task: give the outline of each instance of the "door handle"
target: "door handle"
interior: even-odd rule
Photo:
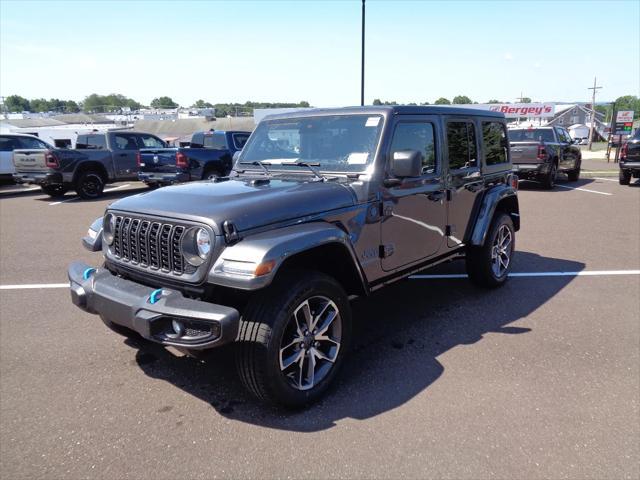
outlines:
[[[126,153],[122,153],[118,155],[121,157],[125,157],[128,155]]]
[[[432,201],[437,202],[441,201],[444,197],[444,192],[442,191],[436,191],[438,192],[433,192],[428,195],[427,198]]]

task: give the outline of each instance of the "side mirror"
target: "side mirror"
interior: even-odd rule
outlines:
[[[423,157],[422,153],[416,150],[402,150],[394,152],[391,162],[391,171],[394,176],[398,178],[417,177],[422,174],[422,169]]]
[[[241,150],[237,150],[239,151],[234,152],[232,159],[234,164],[237,162],[240,156],[241,152]]]

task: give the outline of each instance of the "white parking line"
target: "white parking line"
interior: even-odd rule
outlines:
[[[640,275],[640,270],[601,270],[597,271],[584,271],[564,272],[560,271],[554,272],[518,272],[510,273],[508,277],[539,277],[592,276],[608,276],[631,275]],[[0,290],[44,289],[69,288],[69,283],[53,283],[51,284],[24,284],[0,285]],[[419,275],[411,275],[409,278],[414,280],[421,279],[460,279],[467,278],[467,274],[449,274]]]
[[[560,271],[556,272],[514,272],[509,274],[509,277],[548,277],[579,276],[600,276],[623,275],[640,275],[640,270],[602,270],[598,271],[582,271],[564,272]],[[413,275],[408,278],[412,279],[454,279],[467,278],[467,274],[442,274],[440,275]]]
[[[600,177],[593,177],[594,179],[607,181],[614,182],[618,183],[620,181],[617,179],[608,178]]]
[[[4,189],[0,190],[0,195],[5,194],[13,194],[27,192],[38,190],[40,190],[40,187],[32,187],[30,188],[16,188]]]
[[[52,206],[77,200],[81,199],[78,196],[65,200],[49,203],[49,206]],[[130,184],[125,184],[119,186],[103,190],[103,193],[107,193],[116,190],[130,186]]]
[[[560,185],[556,184],[557,187],[573,190],[577,190],[587,192],[599,194],[609,196],[613,195],[612,193],[602,192],[599,191],[586,189],[578,187],[571,187],[563,185]]]

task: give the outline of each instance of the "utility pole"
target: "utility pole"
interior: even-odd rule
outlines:
[[[595,101],[596,91],[602,88],[601,86],[597,86],[596,77],[594,77],[594,82],[593,87],[590,87],[587,89],[592,90],[592,98],[591,109],[592,107],[591,119],[589,135],[588,150],[591,151],[592,149],[593,136],[595,120]]]
[[[362,26],[361,31],[362,29],[361,35],[362,33],[361,42],[361,106],[364,106],[364,90],[365,60],[365,0],[362,0]]]

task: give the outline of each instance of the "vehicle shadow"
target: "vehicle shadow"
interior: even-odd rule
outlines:
[[[527,191],[540,191],[557,193],[555,192],[566,192],[570,191],[569,189],[559,188],[556,187],[550,190],[546,189],[542,184],[543,183],[534,180],[520,179],[518,185],[519,189]],[[596,181],[590,178],[582,178],[574,182],[569,182],[566,176],[559,174],[555,184],[571,187],[584,187]]]
[[[477,343],[488,333],[499,333],[508,335],[525,334],[531,330],[525,324],[510,325],[525,318],[560,292],[574,277],[513,278],[502,288],[495,290],[479,290],[464,279],[407,280],[386,288],[368,298],[353,301],[354,343],[336,384],[322,401],[301,411],[287,411],[262,404],[245,392],[235,372],[232,347],[215,350],[204,360],[175,356],[159,345],[141,340],[126,340],[127,344],[137,349],[136,362],[145,374],[153,378],[164,380],[208,403],[218,412],[228,418],[276,429],[305,432],[324,430],[345,418],[366,419],[396,408],[427,389],[444,374],[444,366],[437,360],[440,355],[457,346]],[[516,271],[581,271],[584,263],[545,257],[526,252],[518,252],[514,266]],[[429,273],[461,273],[464,268],[463,262],[453,262]],[[523,282],[527,282],[527,295],[522,294]]]

